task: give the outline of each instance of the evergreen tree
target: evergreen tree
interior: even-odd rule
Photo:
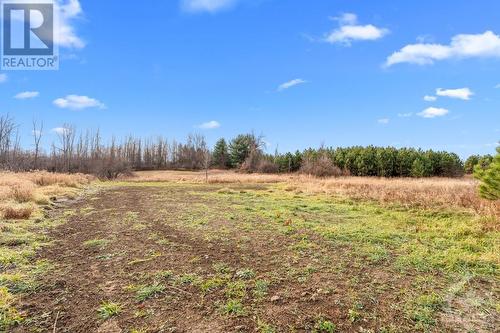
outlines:
[[[484,169],[479,165],[476,166],[474,170],[474,176],[481,181],[479,188],[479,192],[481,197],[491,200],[500,200],[500,147],[498,147],[496,156],[494,157],[492,161],[486,169]]]
[[[426,170],[424,161],[420,158],[418,158],[413,161],[411,171],[411,176],[414,177],[424,177],[426,174]]]
[[[263,142],[261,137],[257,137],[253,134],[241,134],[234,138],[231,142],[229,146],[229,153],[231,166],[234,167],[239,168],[251,154],[257,155],[261,153],[261,149]]]
[[[227,143],[223,137],[216,142],[212,155],[212,165],[219,168],[226,168],[230,167],[230,163]]]
[[[472,174],[476,165],[478,165],[480,157],[479,155],[472,155],[465,161],[464,166],[464,170],[466,174]]]

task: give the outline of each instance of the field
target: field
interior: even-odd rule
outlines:
[[[0,331],[17,332],[451,332],[495,332],[500,326],[500,239],[499,204],[478,199],[473,179],[409,179],[345,178],[319,179],[295,175],[249,175],[211,170],[206,184],[204,172],[137,172],[134,176],[111,182],[98,182],[82,176],[63,176],[46,183],[34,174],[4,174],[0,185],[4,186],[0,241]],[[8,214],[9,207],[31,206],[30,218]],[[29,188],[30,195],[17,195],[16,188]]]

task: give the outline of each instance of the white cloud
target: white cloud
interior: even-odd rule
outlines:
[[[399,117],[405,118],[410,117],[414,114],[410,112],[411,113],[399,113],[398,116]]]
[[[431,102],[436,101],[437,99],[437,97],[435,96],[426,95],[423,97],[424,101]]]
[[[63,135],[69,132],[70,130],[69,128],[61,127],[55,127],[57,128],[53,128],[51,131],[57,134],[62,135]]]
[[[213,120],[211,121],[210,121],[200,124],[198,127],[202,129],[215,129],[220,127],[222,125],[217,121]]]
[[[474,93],[468,88],[450,89],[446,89],[438,88],[436,91],[436,95],[441,96],[452,98],[465,100],[469,100],[472,95],[474,95]]]
[[[500,84],[497,84],[497,86],[496,84],[494,88],[499,89],[500,88]]]
[[[293,79],[278,86],[277,90],[280,91],[282,91],[290,88],[297,85],[302,84],[307,82],[306,80],[300,79]]]
[[[386,67],[401,63],[409,63],[421,65],[433,64],[435,61],[453,58],[492,57],[500,57],[500,37],[491,31],[487,31],[481,34],[460,34],[453,37],[449,45],[425,43],[411,44],[405,46],[388,57],[385,64]]]
[[[207,12],[214,13],[221,10],[230,8],[232,6],[238,1],[236,0],[182,0],[181,6],[185,11],[192,12]]]
[[[331,19],[336,20],[341,24],[339,25],[355,25],[357,22],[357,15],[353,13],[343,13],[338,17],[334,17]]]
[[[29,99],[34,98],[39,96],[39,92],[37,91],[27,91],[19,93],[14,96],[15,99]]]
[[[416,114],[419,116],[425,118],[432,118],[444,116],[448,114],[449,112],[449,110],[442,108],[430,107],[426,109],[419,113]]]
[[[500,142],[495,142],[497,143],[488,143],[484,145],[487,147],[495,147],[500,146]]]
[[[54,27],[54,43],[60,46],[68,48],[83,48],[85,45],[84,41],[76,34],[74,26],[74,21],[82,16],[83,12],[79,0],[55,0],[55,9],[58,20]],[[34,20],[33,25],[42,24],[43,17],[39,16],[34,16],[33,19]],[[33,0],[32,3],[42,3],[45,1],[39,0]],[[13,18],[16,19],[15,15]]]
[[[389,29],[379,28],[371,24],[365,25],[361,25],[357,24],[357,16],[352,13],[345,13],[341,16],[334,19],[339,20],[339,27],[331,32],[325,37],[325,41],[329,43],[338,43],[346,45],[350,45],[352,41],[361,40],[377,40],[389,33]]]
[[[382,119],[378,119],[377,122],[380,124],[388,124],[390,120],[389,118],[380,118]]]
[[[96,99],[85,96],[73,95],[69,95],[63,98],[59,98],[53,101],[53,104],[61,108],[65,108],[75,110],[81,110],[87,108],[97,108],[104,109],[105,105]]]
[[[2,83],[6,82],[8,78],[7,74],[0,74],[0,83]]]
[[[80,4],[78,0],[69,0],[65,1],[61,0],[58,0],[56,8],[59,10],[59,23],[56,29],[55,34],[55,42],[61,46],[69,48],[82,48],[85,46],[85,42],[81,38],[77,36],[73,25],[73,21],[81,16],[83,12]]]

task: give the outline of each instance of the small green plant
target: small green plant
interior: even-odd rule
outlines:
[[[243,305],[240,301],[236,300],[229,300],[223,307],[223,312],[226,314],[238,316],[244,315],[245,313]]]
[[[240,279],[250,279],[254,277],[255,277],[255,273],[252,269],[246,268],[247,269],[242,269],[237,271],[236,273],[236,277]]]
[[[255,287],[254,285],[253,293],[254,297],[258,298],[262,298],[266,296],[268,292],[269,286],[269,282],[265,280],[258,280],[256,281],[255,282]]]
[[[90,248],[103,248],[107,245],[109,241],[105,239],[91,239],[93,240],[88,240],[83,243],[84,246]]]
[[[164,270],[166,271],[159,271],[156,275],[157,277],[168,280],[169,279],[170,279],[174,276],[173,272],[169,270]]]
[[[361,315],[360,310],[364,309],[363,308],[363,305],[360,303],[355,303],[353,307],[352,308],[348,310],[348,316],[350,321],[353,322],[358,321],[360,318],[361,320]]]
[[[132,328],[134,329],[131,329],[130,333],[146,333],[147,331],[147,330],[142,328],[138,329],[136,328]]]
[[[237,299],[244,298],[246,295],[246,284],[242,281],[232,281],[234,282],[230,282],[226,285],[225,292],[226,297],[231,298],[239,298]]]
[[[231,269],[227,264],[223,263],[216,263],[211,267],[218,273],[223,274],[227,274],[231,273]]]
[[[335,324],[330,321],[323,318],[319,318],[315,323],[313,332],[316,333],[332,333],[336,331],[336,328]]]
[[[117,303],[111,302],[103,302],[97,311],[98,311],[99,316],[100,318],[105,320],[109,318],[119,314],[121,310],[121,306]]]
[[[6,287],[0,287],[0,331],[8,331],[8,328],[22,322],[23,318],[19,313],[13,306],[13,298]]]
[[[261,333],[276,333],[276,328],[269,324],[259,319],[257,321],[257,331]]]
[[[132,222],[138,219],[139,214],[136,212],[129,211],[128,213],[127,211],[124,218],[126,222]]]
[[[200,288],[203,293],[207,293],[208,292],[216,289],[224,285],[226,281],[223,279],[219,277],[215,277],[208,279],[201,283]]]
[[[139,301],[144,301],[148,299],[156,296],[164,291],[165,287],[159,284],[156,283],[152,285],[140,286],[136,291],[136,299]]]
[[[178,277],[178,279],[179,283],[184,284],[196,284],[194,283],[198,281],[198,276],[195,274],[184,274]]]
[[[434,314],[443,306],[444,302],[440,296],[434,293],[422,295],[415,300],[411,312],[411,318],[415,323],[416,328],[425,330],[431,326],[435,325]]]

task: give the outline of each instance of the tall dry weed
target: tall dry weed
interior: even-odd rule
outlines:
[[[48,204],[50,196],[67,195],[73,195],[76,188],[91,181],[94,177],[78,174],[65,174],[51,173],[44,171],[39,172],[23,172],[19,173],[9,172],[0,172],[0,210],[5,219],[24,219],[29,218],[35,209],[36,204]]]

